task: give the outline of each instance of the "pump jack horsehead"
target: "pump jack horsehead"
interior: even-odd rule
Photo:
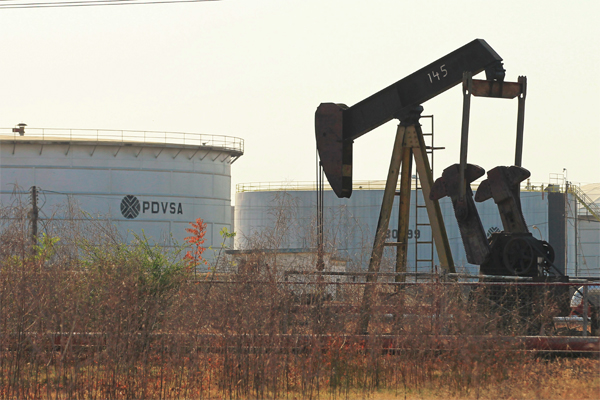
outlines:
[[[369,97],[350,107],[343,104],[320,103],[315,115],[315,129],[317,148],[322,167],[332,189],[339,198],[350,198],[352,191],[353,141],[394,118],[399,120],[393,151],[369,265],[368,282],[376,282],[384,246],[389,245],[397,247],[396,272],[401,273],[406,271],[411,172],[410,167],[413,156],[421,182],[433,238],[441,268],[448,272],[456,272],[438,200],[447,195],[452,199],[468,261],[494,271],[508,270],[514,274],[530,275],[536,272],[530,261],[541,255],[551,264],[551,247],[534,239],[528,231],[520,208],[519,183],[529,176],[529,172],[521,167],[526,79],[520,76],[518,82],[505,82],[502,59],[483,39],[476,39]],[[475,200],[483,201],[491,197],[497,203],[505,229],[500,240],[493,237],[489,244],[474,205],[469,183],[483,175],[485,171],[480,167],[466,163],[470,101],[470,95],[511,99],[519,97],[515,166],[493,168],[488,174],[488,179],[482,183]],[[463,82],[464,96],[460,162],[446,169],[441,177],[434,183],[419,122],[424,102]],[[385,239],[399,175],[401,179],[398,242],[386,244]],[[358,333],[367,333],[374,286],[366,284],[362,304]],[[473,80],[472,76],[484,71],[487,80]],[[502,262],[495,262],[490,255],[501,252]],[[399,275],[397,281],[404,278]]]

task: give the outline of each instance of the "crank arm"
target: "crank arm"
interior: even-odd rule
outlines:
[[[475,201],[482,202],[492,197],[498,208],[505,232],[512,233],[529,233],[522,211],[520,199],[520,183],[530,176],[530,172],[524,168],[515,166],[498,166],[487,172],[488,178],[481,183],[475,195]]]
[[[465,187],[466,191],[464,197],[460,199],[460,169],[459,164],[454,164],[443,171],[442,176],[436,180],[432,187],[430,194],[430,199],[435,200],[448,196],[451,199],[461,235],[468,262],[473,264],[480,265],[485,261],[490,251],[488,241],[473,199],[473,194],[469,184],[484,175],[485,171],[479,166],[470,164],[466,164],[465,173]]]

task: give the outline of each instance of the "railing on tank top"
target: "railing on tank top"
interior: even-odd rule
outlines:
[[[226,150],[242,153],[244,152],[244,140],[240,138],[231,136],[177,132],[153,131],[115,130],[93,129],[70,129],[48,128],[35,128],[25,127],[23,136],[11,128],[0,128],[0,139],[25,142],[34,140],[51,141],[62,141],[79,142],[92,141],[98,143],[108,142],[127,143],[167,144],[214,147]]]

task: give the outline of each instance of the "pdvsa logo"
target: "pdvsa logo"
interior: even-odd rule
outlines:
[[[183,210],[182,203],[151,201],[140,201],[135,195],[127,195],[122,199],[120,207],[123,216],[128,219],[135,219],[140,213],[145,214],[147,213],[152,214],[183,214]]]
[[[140,202],[135,196],[131,195],[127,195],[122,199],[120,207],[123,216],[128,219],[134,219],[139,215],[140,211]]]
[[[160,214],[158,213],[167,214],[183,214],[182,203],[168,202],[146,201],[142,201],[142,213],[148,212],[154,214]]]

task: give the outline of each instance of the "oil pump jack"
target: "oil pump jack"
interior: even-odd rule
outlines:
[[[476,39],[369,97],[350,107],[343,104],[320,103],[315,115],[315,134],[320,163],[332,189],[338,197],[350,197],[352,192],[352,151],[354,140],[392,119],[399,121],[370,261],[367,282],[376,281],[385,245],[397,246],[396,272],[405,272],[407,249],[411,175],[410,167],[413,156],[420,179],[433,238],[441,268],[448,272],[456,272],[438,200],[446,195],[451,198],[468,261],[479,266],[482,274],[539,276],[545,274],[552,265],[554,254],[548,243],[535,239],[529,232],[521,210],[519,185],[530,173],[521,167],[526,89],[526,77],[519,77],[518,82],[506,82],[502,59],[483,39]],[[505,230],[487,238],[474,204],[470,183],[484,175],[484,168],[467,163],[468,131],[471,95],[507,99],[518,97],[518,106],[515,165],[507,167],[502,166],[491,169],[477,191],[474,201],[483,201],[492,198],[497,204]],[[445,169],[441,177],[434,182],[419,121],[424,102],[463,82],[463,113],[460,154],[460,162]],[[385,242],[399,174],[400,178],[400,200],[398,242],[390,243]],[[367,333],[374,286],[366,284],[362,302],[358,333]],[[486,75],[486,80],[476,80],[471,77],[483,71]],[[404,278],[398,275],[396,280],[400,281]]]

